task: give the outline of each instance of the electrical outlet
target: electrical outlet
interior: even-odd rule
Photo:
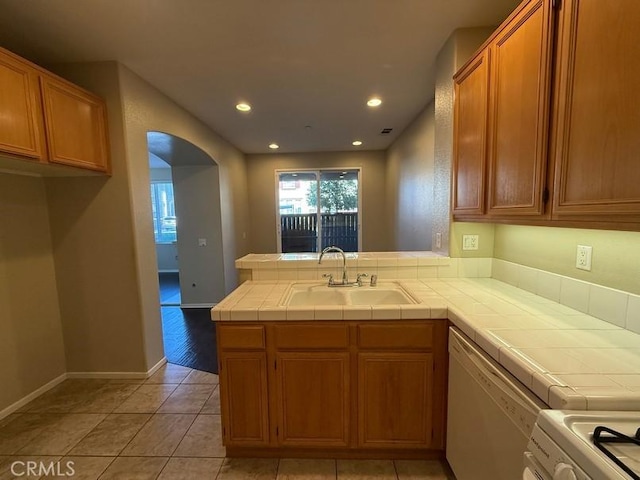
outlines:
[[[465,250],[478,250],[479,242],[479,235],[463,235],[463,242],[462,249]]]
[[[440,233],[436,233],[435,236],[435,246],[438,250],[439,249],[442,247],[442,234]]]
[[[588,271],[591,271],[592,255],[592,247],[590,246],[578,245],[577,248],[576,264],[576,268]]]

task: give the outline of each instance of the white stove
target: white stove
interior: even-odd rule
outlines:
[[[640,412],[565,411],[559,410],[542,410],[539,414],[528,444],[528,452],[525,452],[525,468],[522,479],[533,480],[640,480]]]

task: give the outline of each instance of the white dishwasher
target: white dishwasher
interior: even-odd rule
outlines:
[[[449,337],[449,373],[446,457],[458,480],[511,480],[522,478],[523,456],[539,411],[549,407],[541,401],[513,376],[490,357],[459,330],[452,326]]]

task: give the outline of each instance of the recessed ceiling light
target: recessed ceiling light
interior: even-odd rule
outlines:
[[[382,102],[381,99],[374,97],[367,101],[367,105],[371,107],[376,107],[380,105],[381,105]]]
[[[356,140],[352,142],[352,145],[356,146],[360,146],[364,143],[363,142],[359,140]]]
[[[279,145],[275,143],[271,143],[270,145],[269,143],[269,148],[272,149],[278,149],[279,147]]]
[[[251,106],[249,104],[245,103],[240,103],[236,105],[236,109],[242,112],[247,112],[251,110]]]

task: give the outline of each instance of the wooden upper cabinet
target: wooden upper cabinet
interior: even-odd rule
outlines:
[[[489,125],[488,182],[487,212],[491,216],[512,215],[540,215],[544,213],[543,193],[546,185],[547,148],[552,44],[552,9],[550,0],[539,0],[528,3],[497,35],[490,44],[491,60]]]
[[[10,54],[0,50],[0,151],[11,154],[24,156],[36,159],[43,159],[45,142],[43,137],[44,131],[40,101],[39,97],[38,72],[32,67]]]
[[[106,108],[103,100],[85,91],[53,77],[42,75],[41,83],[48,142],[49,162],[78,167],[109,173],[109,165],[106,112]]]
[[[555,134],[556,141],[554,150],[555,170],[553,219],[615,222],[617,228],[640,229],[640,96],[637,89],[640,84],[640,43],[637,38],[640,25],[640,3],[636,0],[564,0],[560,12],[557,63]]]
[[[454,77],[454,93],[455,97],[454,118],[454,134],[452,204],[454,215],[480,215],[484,212],[486,154],[486,139],[488,104],[489,72],[489,52],[485,50],[471,63]]]

